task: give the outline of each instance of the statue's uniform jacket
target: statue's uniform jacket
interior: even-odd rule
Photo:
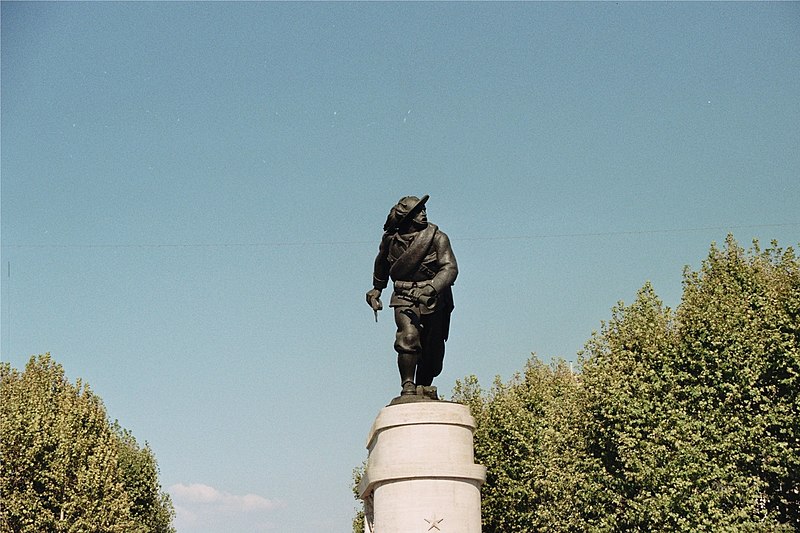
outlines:
[[[373,286],[377,289],[385,289],[390,278],[395,282],[416,282],[421,286],[429,283],[436,292],[435,304],[428,306],[402,298],[403,290],[395,288],[389,305],[395,309],[395,317],[398,329],[394,348],[400,353],[415,353],[420,355],[416,384],[424,384],[440,373],[444,354],[444,342],[448,337],[450,317],[453,307],[451,286],[457,277],[458,267],[447,235],[431,223],[421,231],[403,235],[388,232],[384,233],[374,267]]]

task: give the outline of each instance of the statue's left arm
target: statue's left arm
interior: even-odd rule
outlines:
[[[447,235],[441,231],[437,231],[434,237],[433,245],[437,255],[437,260],[439,268],[433,279],[430,282],[437,294],[449,287],[453,284],[458,274],[458,269],[456,259],[451,247],[449,239]]]

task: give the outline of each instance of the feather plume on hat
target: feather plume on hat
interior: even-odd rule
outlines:
[[[396,232],[400,227],[414,216],[418,211],[422,209],[429,198],[429,195],[424,195],[421,199],[415,196],[406,196],[400,199],[396,205],[392,207],[383,228],[386,232]]]

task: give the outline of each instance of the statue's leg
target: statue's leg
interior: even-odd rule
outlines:
[[[414,382],[414,377],[417,363],[418,355],[413,353],[398,352],[398,367],[400,375],[402,387],[402,395],[416,394],[416,386]]]
[[[420,324],[419,317],[411,307],[395,307],[395,318],[397,326],[397,333],[394,347],[398,354],[398,367],[400,374],[402,386],[402,394],[414,394],[416,389],[414,378],[421,348],[420,337]]]
[[[430,386],[434,378],[440,374],[442,370],[445,351],[445,343],[442,316],[438,312],[422,317],[422,326],[421,351],[416,374],[416,385]]]

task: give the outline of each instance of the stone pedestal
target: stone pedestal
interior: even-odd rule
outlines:
[[[358,489],[365,506],[366,522],[365,533],[408,533],[434,531],[445,533],[477,533],[481,532],[480,487],[485,480],[486,470],[484,466],[474,464],[473,437],[475,423],[466,406],[444,401],[421,401],[387,406],[381,410],[372,427],[367,442],[369,453],[367,467]]]

